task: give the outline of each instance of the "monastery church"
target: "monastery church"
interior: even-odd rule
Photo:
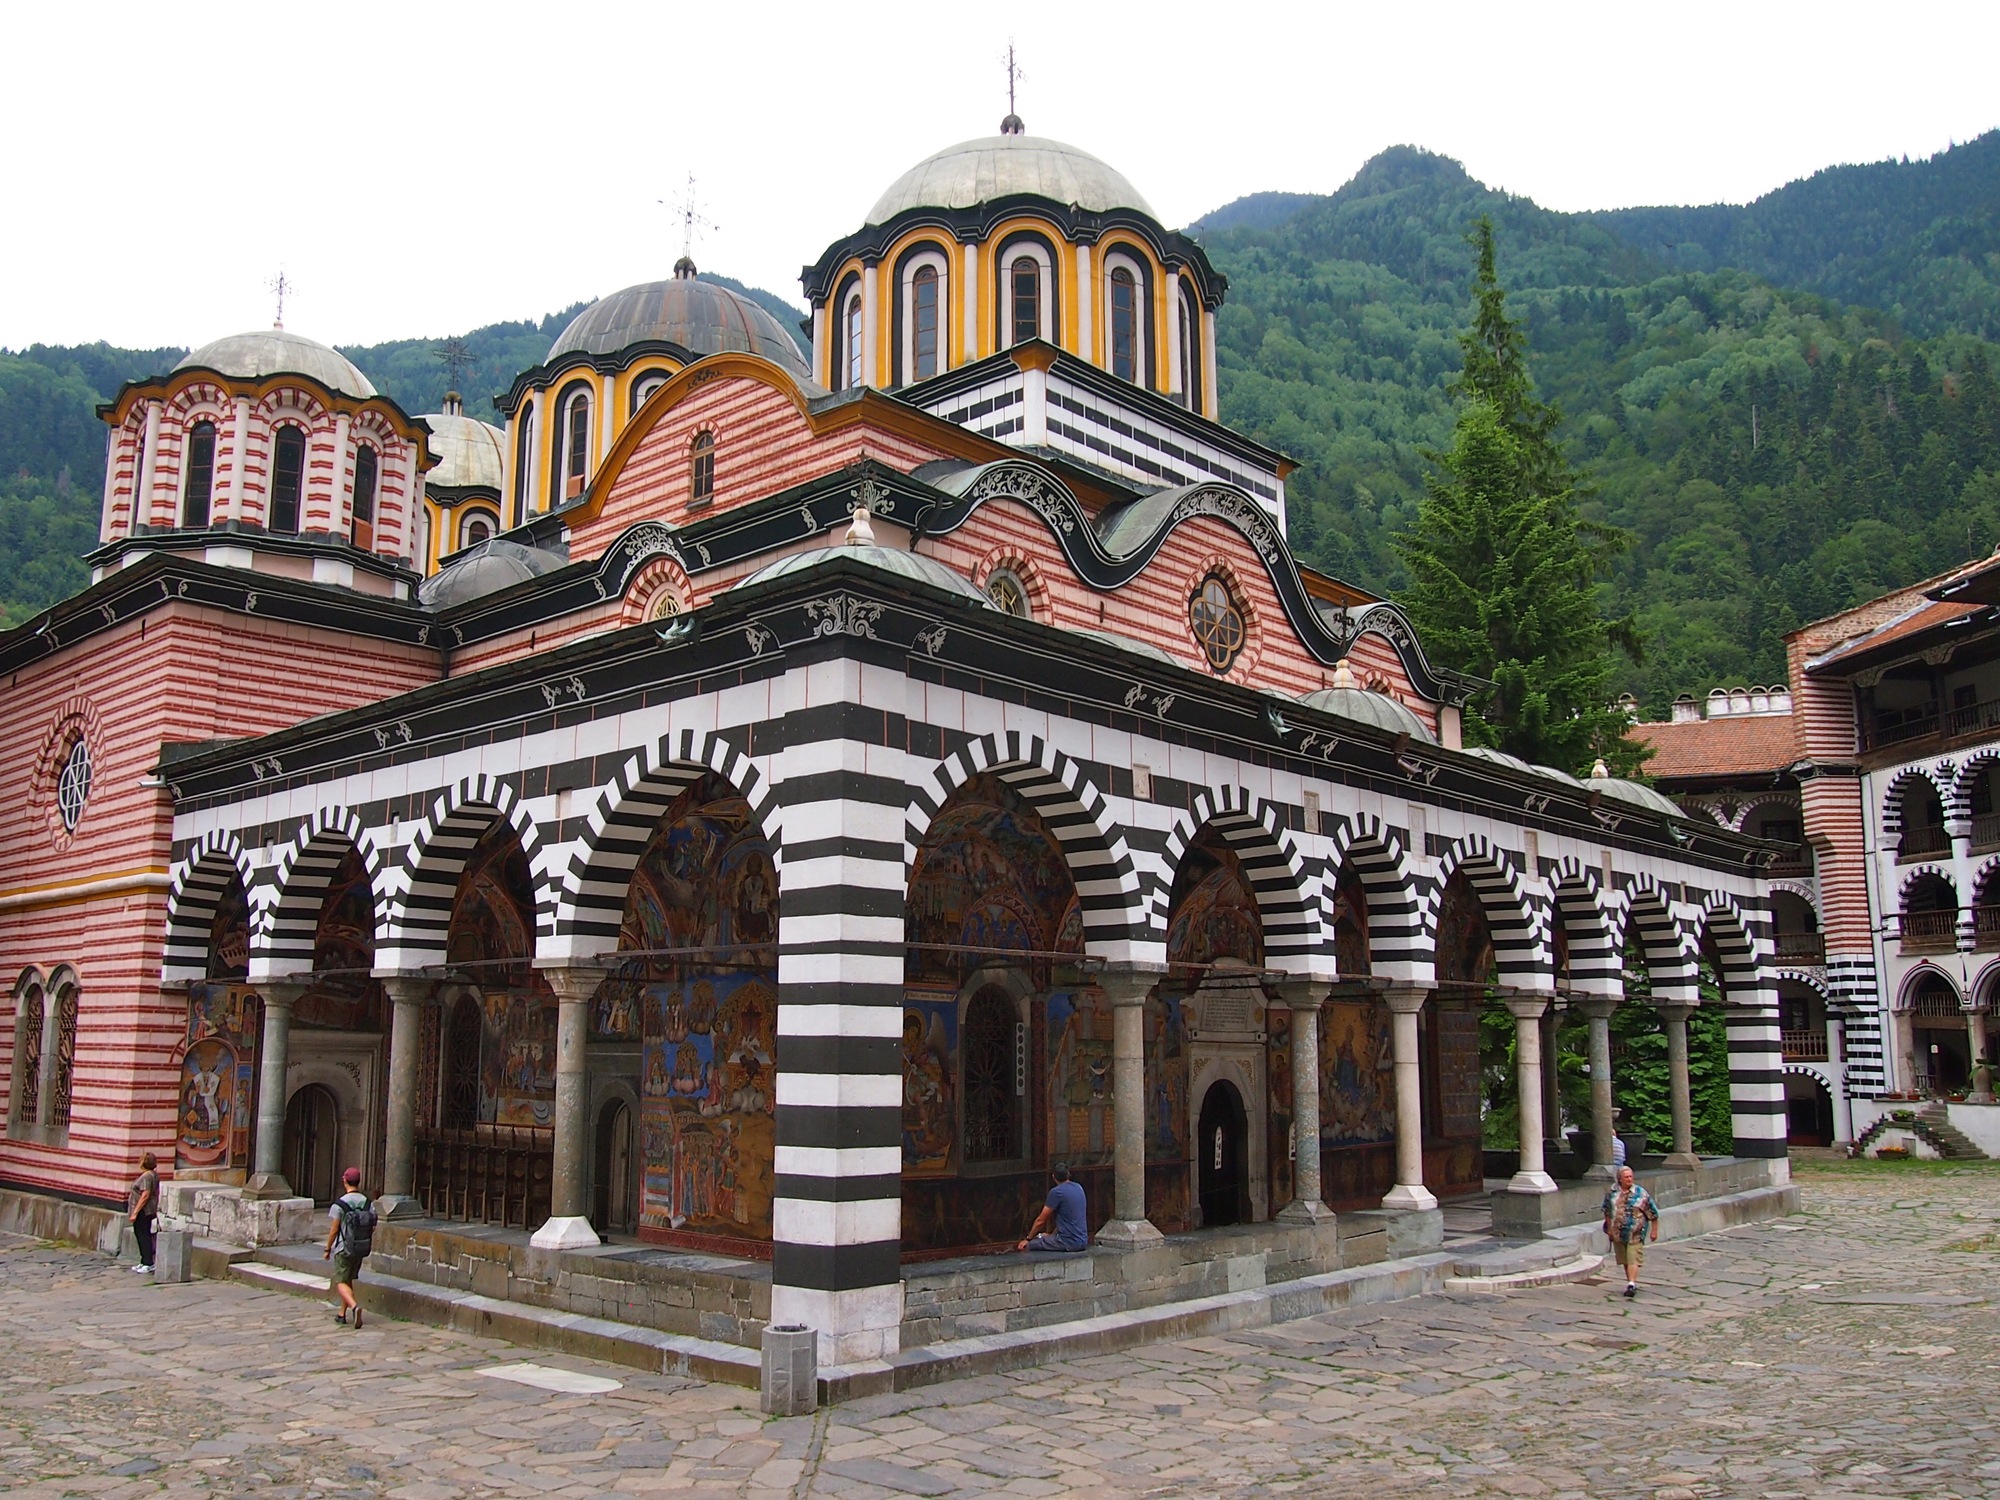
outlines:
[[[1364,1212],[1435,1246],[1440,1201],[1486,1187],[1480,1023],[1496,995],[1512,1013],[1520,1151],[1499,1201],[1552,1202],[1553,1007],[1582,1007],[1598,1035],[1638,974],[1676,1049],[1673,1167],[1694,1169],[1684,1048],[1706,972],[1727,1010],[1736,1161],[1784,1182],[1785,1111],[1763,842],[1632,782],[1543,768],[1463,743],[1460,706],[1482,685],[1435,665],[1398,607],[1300,563],[1286,544],[1286,457],[1220,423],[1215,330],[1227,280],[1113,168],[1007,118],[1000,131],[917,162],[801,274],[811,317],[793,329],[691,264],[591,304],[496,401],[503,424],[403,411],[336,351],[281,327],[218,339],[105,404],[109,460],[90,586],[0,638],[0,955],[9,985],[0,1026],[0,1190],[117,1205],[144,1150],[180,1185],[214,1185],[252,1238],[317,1233],[342,1166],[360,1164],[386,1224],[488,1225],[557,1252],[615,1241],[760,1268],[771,1321],[811,1327],[824,1361],[879,1360],[915,1338],[910,1286],[926,1264],[1012,1247],[1064,1162],[1086,1188],[1097,1245],[1137,1251],[1250,1224],[1311,1239]],[[1597,1141],[1611,1140],[1608,1049]]]

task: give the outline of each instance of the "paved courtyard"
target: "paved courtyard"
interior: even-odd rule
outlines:
[[[1867,1165],[1805,1167],[1806,1211],[1792,1219],[1656,1248],[1642,1299],[1628,1305],[1609,1281],[1495,1296],[1436,1297],[865,1400],[801,1419],[763,1420],[753,1395],[385,1320],[347,1331],[307,1300],[217,1282],[157,1287],[95,1255],[14,1238],[0,1243],[0,1491],[16,1497],[194,1495],[443,1499],[455,1496],[1261,1494],[1612,1496],[2000,1496],[2000,1168]]]

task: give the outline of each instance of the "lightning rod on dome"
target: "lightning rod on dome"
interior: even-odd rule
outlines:
[[[273,328],[281,331],[284,326],[283,321],[284,303],[287,293],[295,289],[294,284],[290,282],[281,266],[280,272],[266,284],[275,295],[276,305]]]
[[[682,254],[673,267],[676,279],[692,279],[697,273],[691,251],[702,229],[716,230],[721,227],[703,215],[697,202],[695,190],[696,182],[694,174],[689,171],[683,192],[673,202],[666,199],[657,200],[661,205],[671,208],[681,220],[683,232]]]
[[[1025,126],[1016,111],[1016,84],[1025,75],[1017,65],[1013,40],[1010,38],[1005,56],[1008,98],[1008,111],[1000,126],[1002,135],[1024,135]]]

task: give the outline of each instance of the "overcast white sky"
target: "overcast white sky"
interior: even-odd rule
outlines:
[[[1005,109],[1002,7],[730,4],[360,4],[333,6],[39,5],[8,10],[0,118],[0,346],[102,339],[125,345],[194,344],[270,320],[268,282],[282,265],[294,285],[286,325],[332,344],[448,334],[504,318],[532,317],[669,271],[681,234],[667,207],[691,170],[714,223],[695,250],[700,264],[799,299],[798,268],[858,223],[884,185],[943,144],[994,131]],[[1475,176],[1560,209],[1747,199],[1827,164],[1929,154],[2000,124],[2000,4],[1266,4],[1208,0],[1200,5],[1011,7],[1024,76],[1018,106],[1031,131],[1079,145],[1123,170],[1174,226],[1251,190],[1332,191],[1382,147],[1407,141],[1460,158]]]

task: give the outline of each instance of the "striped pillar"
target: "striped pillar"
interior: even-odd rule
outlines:
[[[1754,978],[1742,983],[1735,972],[1726,974],[1728,1048],[1730,1065],[1733,1154],[1740,1158],[1784,1158],[1788,1155],[1786,1110],[1782,1069],[1779,1017],[1773,988],[1759,970]]]
[[[901,1275],[901,1016],[904,957],[904,815],[910,794],[905,782],[869,772],[871,747],[851,740],[823,740],[787,748],[775,758],[774,778],[781,815],[778,1053],[771,1321],[816,1329],[821,1365],[882,1358],[897,1351],[903,1304]],[[824,687],[861,697],[857,663],[818,664],[846,683]]]

